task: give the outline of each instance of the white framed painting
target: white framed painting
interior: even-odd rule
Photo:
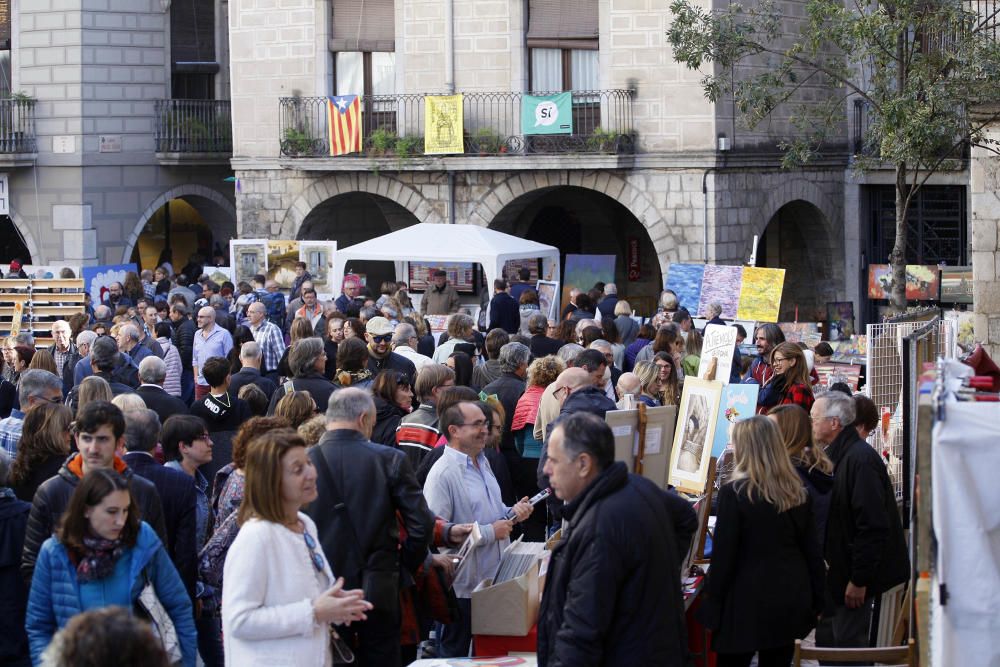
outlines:
[[[256,274],[267,275],[267,239],[232,239],[230,243],[230,265],[233,275],[233,282],[237,284],[242,281],[251,283]]]
[[[314,241],[298,241],[299,259],[306,264],[307,270],[312,277],[314,287],[319,293],[340,294],[340,286],[331,283],[333,265],[337,248],[337,241],[324,240]]]
[[[544,313],[549,320],[559,320],[559,282],[555,281],[542,280],[538,280],[536,284],[536,290],[538,295],[540,310]]]
[[[704,494],[723,385],[721,381],[710,381],[689,377],[685,381],[677,421],[670,461],[669,482],[680,490],[694,494]]]

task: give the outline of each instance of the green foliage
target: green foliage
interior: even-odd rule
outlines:
[[[475,144],[479,153],[484,154],[498,154],[500,153],[503,142],[497,131],[491,128],[479,128],[473,136]]]
[[[395,133],[384,128],[378,128],[371,133],[368,139],[371,154],[377,156],[381,156],[389,154],[397,145],[397,137]]]
[[[313,153],[316,140],[312,137],[310,133],[300,128],[292,127],[287,127],[284,132],[282,143],[282,150],[285,154],[294,156],[299,155],[309,155]]]
[[[843,139],[845,111],[850,100],[862,100],[868,117],[862,144],[866,149],[852,159],[859,171],[887,165],[897,172],[897,245],[891,261],[902,264],[905,245],[905,214],[912,197],[932,173],[955,166],[954,156],[966,145],[992,146],[983,133],[986,126],[1000,118],[1000,114],[970,114],[970,107],[980,102],[1000,102],[1000,43],[988,34],[997,27],[992,4],[982,3],[992,13],[986,17],[975,14],[976,4],[953,0],[805,0],[800,4],[762,0],[748,7],[735,3],[716,11],[707,11],[689,0],[673,0],[671,7],[673,18],[667,36],[677,61],[704,73],[701,82],[707,100],[720,103],[731,95],[741,120],[753,129],[781,107],[790,115],[791,132],[780,143],[785,167],[800,165],[818,157],[824,147]],[[893,301],[898,310],[904,306],[903,285],[894,285]],[[824,97],[814,91],[818,83],[828,94]],[[789,6],[805,11],[789,16]]]
[[[404,136],[398,138],[395,143],[394,148],[396,155],[402,158],[418,155],[423,153],[424,147],[422,137],[416,136]]]
[[[586,146],[588,151],[603,153],[611,153],[615,152],[618,135],[615,133],[597,126],[586,140]]]

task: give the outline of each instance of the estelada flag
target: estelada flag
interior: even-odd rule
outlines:
[[[327,98],[327,110],[329,134],[329,152],[331,156],[336,156],[361,151],[362,138],[361,125],[361,114],[360,95],[345,95]]]

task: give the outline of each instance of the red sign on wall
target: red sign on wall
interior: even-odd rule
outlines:
[[[641,277],[641,270],[640,247],[639,239],[636,237],[629,237],[628,242],[627,269],[628,280],[633,281],[638,281]]]

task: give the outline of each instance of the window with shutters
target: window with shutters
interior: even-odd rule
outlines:
[[[171,74],[171,95],[173,99],[215,99],[215,77],[220,69],[216,54],[215,33],[215,3],[210,0],[172,0],[170,8]]]
[[[333,54],[333,70],[331,88],[335,95],[391,96],[395,94],[395,33],[394,0],[333,0],[330,49]],[[395,133],[396,105],[394,100],[383,99],[376,101],[367,98],[363,105],[363,122],[366,135],[380,126]]]
[[[529,51],[529,89],[536,92],[595,91],[599,89],[599,57],[598,0],[530,0],[526,40]],[[597,96],[574,95],[574,134],[589,134],[600,125],[600,104]]]

